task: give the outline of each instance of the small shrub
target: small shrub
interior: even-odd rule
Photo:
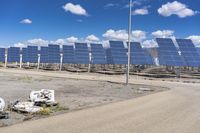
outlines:
[[[49,108],[44,108],[37,114],[42,115],[50,115],[52,112],[53,111]]]

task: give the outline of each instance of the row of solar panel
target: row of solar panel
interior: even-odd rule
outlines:
[[[117,41],[110,41],[110,48],[104,49],[102,45],[98,44],[91,44],[91,60],[88,48],[87,43],[75,43],[75,48],[72,46],[68,46],[64,45],[62,51],[63,57],[62,62],[68,64],[90,64],[88,63],[95,64],[127,64],[128,61],[127,56],[127,50],[124,46],[123,42]],[[200,67],[200,56],[191,40],[183,39],[176,39],[179,47],[175,47],[174,42],[170,39],[166,39],[158,38],[156,40],[159,46],[157,49],[157,54],[159,61],[159,65],[172,66],[185,66]],[[41,47],[39,52],[37,46],[28,46],[27,48],[23,48],[21,53],[20,48],[12,47],[8,48],[7,61],[10,62],[20,62],[20,54],[22,54],[22,62],[38,63],[38,54],[40,54],[40,63],[61,63],[60,49],[59,45],[50,45],[47,47]],[[141,47],[140,43],[132,42],[131,45],[131,64],[140,65],[154,65],[154,61],[150,54],[146,50]],[[5,57],[5,49],[1,48],[0,51],[0,61],[4,63]]]
[[[88,63],[95,64],[127,64],[127,49],[125,49],[123,42],[115,41],[110,41],[110,46],[111,46],[108,50],[104,49],[102,45],[98,44],[91,44],[91,60],[88,48],[88,47],[86,43],[77,43],[75,44],[75,48],[71,46],[64,45],[62,50],[63,58],[62,62],[67,64],[90,64]],[[51,45],[51,44],[47,46],[49,47],[41,47],[40,51],[38,51],[38,47],[36,46],[28,46],[27,48],[23,48],[21,53],[20,48],[14,47],[12,47],[8,48],[8,54],[7,62],[19,62],[20,60],[20,54],[22,54],[22,62],[38,63],[38,54],[40,54],[40,62],[43,63],[59,63],[61,62],[60,49],[59,45]],[[131,56],[132,57],[131,64],[142,65],[153,65],[153,62],[151,56],[141,47],[140,43],[132,43],[131,47],[132,51]],[[0,55],[1,57],[0,61],[3,62],[5,61],[4,54],[5,56],[5,49],[1,49],[0,51]]]
[[[178,45],[178,47],[175,46],[173,41],[174,40],[170,39],[157,38],[156,40],[159,46],[158,51],[159,64],[161,65],[174,66],[185,66],[196,67],[200,67],[200,54],[197,50],[197,49],[194,45],[192,41],[188,39],[176,39],[176,41]]]

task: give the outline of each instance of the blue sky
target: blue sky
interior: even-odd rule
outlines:
[[[65,43],[70,40],[78,41],[77,40],[97,41],[115,39],[123,40],[127,34],[126,32],[128,20],[128,7],[127,9],[128,0],[1,0],[0,3],[0,46],[17,45],[29,43],[47,43],[51,42],[54,43],[58,42]],[[198,45],[200,38],[200,15],[199,10],[200,0],[195,0],[138,0],[134,1],[133,12],[132,18],[133,18],[133,38],[137,41],[143,42],[147,40],[150,40],[154,37],[171,37],[184,38],[189,37],[195,41]]]

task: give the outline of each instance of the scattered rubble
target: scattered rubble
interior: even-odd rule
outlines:
[[[140,91],[155,91],[153,89],[149,88],[139,88]]]
[[[12,109],[18,112],[27,113],[37,113],[43,110],[43,106],[45,105],[46,106],[52,106],[57,104],[57,102],[55,102],[55,92],[56,91],[52,90],[43,89],[39,91],[33,91],[31,92],[29,97],[29,101],[25,102],[17,101],[12,105]]]
[[[39,91],[32,91],[30,94],[30,101],[36,103],[34,104],[40,106],[44,104],[47,105],[52,106],[50,105],[55,105],[58,103],[56,102],[55,101],[55,92],[56,91],[52,90],[43,89]]]
[[[42,109],[42,107],[36,106],[35,107],[34,102],[24,102],[16,101],[12,107],[13,110],[18,111],[24,113],[36,113],[41,111]]]
[[[4,99],[0,98],[0,112],[3,112],[5,107],[5,103]]]
[[[8,119],[9,116],[8,115],[9,113],[3,109],[5,109],[5,103],[4,98],[3,100],[0,96],[0,119]]]

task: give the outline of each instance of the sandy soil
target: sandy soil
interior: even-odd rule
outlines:
[[[24,71],[9,69],[1,69],[0,76],[0,97],[3,97],[6,101],[6,103],[12,103],[17,100],[24,101],[28,99],[31,90],[50,89],[54,89],[56,94],[56,100],[59,102],[60,106],[69,108],[69,110],[64,112],[66,112],[83,109],[85,108],[97,106],[119,101],[121,101],[154,93],[162,91],[167,90],[167,88],[158,87],[149,85],[131,85],[127,87],[123,84],[111,82],[79,79],[77,76],[74,80],[72,76],[70,80],[68,77],[59,77],[59,76],[64,76],[64,74],[54,72],[55,75],[49,75],[49,72],[44,72]],[[10,119],[6,120],[0,120],[0,126],[10,125],[24,121],[29,116],[12,112],[10,116]],[[149,88],[154,91],[146,92],[138,89],[142,87],[145,88]],[[59,114],[63,112],[57,112],[54,114]],[[80,76],[80,74],[74,74]],[[69,73],[67,74],[73,75]]]
[[[0,132],[5,133],[47,133],[92,133],[137,133],[199,133],[200,129],[200,83],[187,83],[162,81],[137,79],[138,78],[131,77],[131,83],[140,84],[153,85],[158,86],[169,87],[171,91],[167,91],[146,96],[125,101],[110,104],[93,108],[86,109],[43,119],[31,121],[0,129]],[[82,75],[56,74],[54,74],[58,77],[70,76],[74,78],[86,79],[95,80],[106,80],[111,81],[122,82],[124,78],[123,76],[104,76],[104,78],[94,75],[87,75],[89,76]],[[43,75],[44,73],[39,72],[35,75]],[[20,71],[15,72],[18,73],[25,73]],[[51,73],[46,73],[48,75],[54,75]],[[26,73],[32,73],[31,71]]]

